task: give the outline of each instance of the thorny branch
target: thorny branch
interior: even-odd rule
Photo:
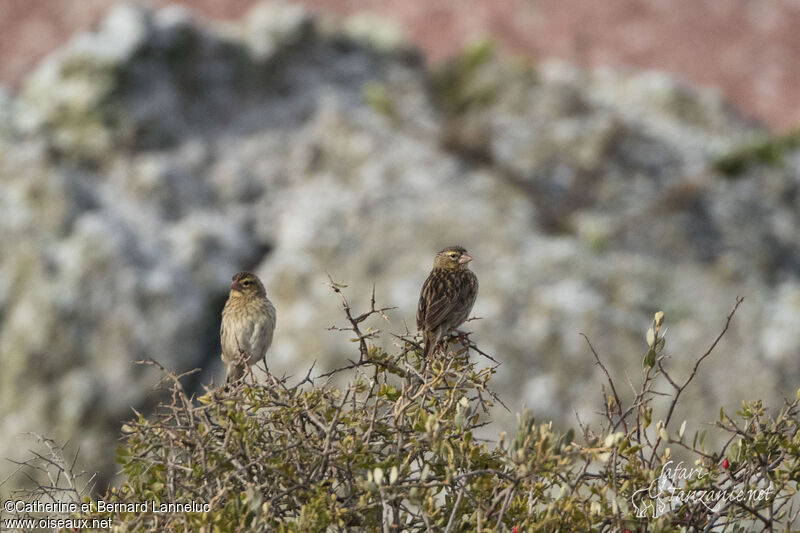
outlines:
[[[571,430],[561,434],[549,423],[537,424],[529,411],[519,416],[517,433],[508,441],[503,433],[497,443],[479,439],[476,432],[486,426],[494,404],[504,404],[488,384],[497,367],[482,368],[472,359],[491,358],[477,347],[466,333],[453,336],[440,354],[425,361],[416,335],[391,334],[395,342],[392,354],[378,345],[380,331],[366,327],[365,321],[376,314],[386,320],[389,309],[376,306],[374,287],[367,311],[355,313],[339,285],[330,280],[331,288],[340,296],[347,326],[330,330],[351,332],[359,346],[359,359],[327,373],[313,377],[314,363],[297,383],[270,375],[260,384],[251,372],[241,381],[218,388],[210,386],[196,398],[181,382],[195,371],[179,374],[152,360],[140,362],[160,369],[169,397],[153,414],[137,417],[124,426],[119,456],[126,482],[104,498],[119,502],[137,501],[144,496],[172,502],[201,501],[211,503],[211,512],[168,515],[116,513],[113,520],[132,530],[276,530],[288,524],[301,530],[414,532],[492,530],[646,531],[655,517],[636,515],[633,508],[667,459],[665,441],[697,461],[706,474],[690,488],[723,492],[768,487],[775,490],[768,501],[728,502],[711,508],[692,501],[674,502],[658,526],[663,530],[722,531],[741,524],[764,531],[792,528],[800,514],[793,487],[800,479],[798,399],[788,403],[771,419],[758,401],[742,406],[741,423],[723,413],[715,428],[725,437],[723,447],[708,451],[697,433],[691,443],[681,432],[663,437],[681,396],[727,331],[742,300],[738,298],[721,332],[682,382],[669,375],[667,355],[644,369],[641,385],[629,381],[633,399],[627,406],[611,373],[587,337],[583,335],[614,401],[604,398],[606,423],[599,430],[578,420],[583,442],[577,442]],[[38,470],[44,476],[25,497],[84,499],[89,493],[73,473],[76,461],[67,461],[52,441],[44,441],[49,453],[34,452],[30,461],[19,463],[21,470]],[[657,382],[673,388],[664,423],[649,428],[662,393],[654,389]],[[342,389],[331,387],[331,376],[348,380]]]

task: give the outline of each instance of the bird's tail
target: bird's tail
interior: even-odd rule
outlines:
[[[433,352],[438,340],[437,336],[432,332],[425,331],[423,334],[424,345],[423,356],[424,358],[428,358]]]

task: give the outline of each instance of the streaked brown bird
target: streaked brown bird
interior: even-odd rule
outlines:
[[[244,374],[245,370],[263,358],[266,366],[266,353],[272,342],[276,321],[276,309],[267,297],[265,288],[257,276],[248,272],[240,272],[233,276],[228,299],[222,312],[222,321],[220,333],[222,352],[222,359],[226,366],[228,382],[239,380]]]
[[[478,291],[478,283],[476,275],[469,269],[468,263],[473,259],[462,246],[449,246],[436,254],[433,268],[422,287],[417,310],[417,328],[423,332],[424,349],[423,356],[428,357],[442,338],[458,327],[468,318],[474,304]]]

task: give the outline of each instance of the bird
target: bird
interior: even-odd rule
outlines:
[[[237,381],[242,377],[247,369],[263,358],[266,366],[266,353],[272,343],[276,320],[276,309],[268,298],[263,284],[257,276],[249,272],[239,272],[233,276],[228,299],[222,312],[220,335],[222,352],[221,357],[226,366],[227,382]]]
[[[435,257],[433,268],[422,287],[417,310],[417,328],[423,332],[424,349],[423,356],[427,358],[441,339],[459,326],[468,318],[476,299],[478,291],[478,281],[476,275],[470,270],[468,265],[472,258],[462,246],[449,246],[438,252]]]

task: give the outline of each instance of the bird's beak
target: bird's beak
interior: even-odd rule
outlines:
[[[463,253],[460,257],[458,261],[459,264],[465,264],[471,261],[472,257],[466,253]]]
[[[238,281],[233,281],[230,286],[230,290],[233,292],[242,292],[242,288]]]

